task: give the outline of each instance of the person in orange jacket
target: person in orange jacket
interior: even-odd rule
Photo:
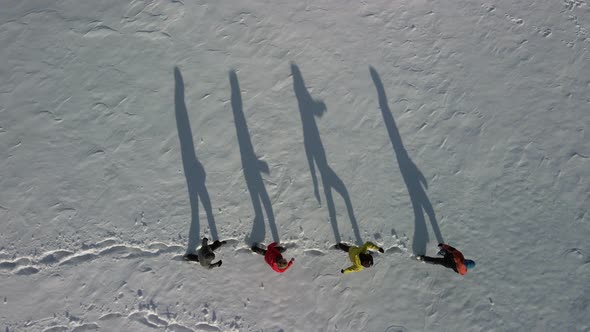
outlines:
[[[362,247],[352,246],[342,243],[338,243],[335,247],[344,251],[348,253],[351,261],[353,265],[345,269],[341,269],[341,273],[348,274],[348,273],[359,272],[366,268],[370,268],[373,264],[373,258],[369,250],[374,250],[383,253],[384,249],[378,246],[371,242],[366,242]]]
[[[267,246],[267,250],[260,248],[255,242],[251,248],[254,252],[264,256],[266,263],[275,271],[279,273],[285,272],[294,262],[294,258],[287,262],[287,260],[282,257],[282,253],[286,251],[285,247],[280,247],[276,241]]]
[[[442,258],[438,257],[430,257],[422,255],[418,256],[417,255],[417,259],[425,262],[430,264],[441,265],[447,268],[453,269],[456,272],[462,275],[466,274],[468,270],[474,268],[476,264],[473,260],[465,259],[462,253],[453,247],[447,244],[440,243],[438,246],[440,250],[438,254],[443,256]]]

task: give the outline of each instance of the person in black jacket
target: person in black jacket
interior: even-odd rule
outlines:
[[[465,259],[462,253],[458,250],[448,244],[440,243],[439,248],[440,250],[438,254],[444,257],[432,257],[421,255],[416,257],[417,259],[422,261],[426,263],[437,265],[441,265],[447,268],[452,269],[457,273],[464,275],[471,269],[476,265],[474,261],[469,259]]]
[[[194,254],[186,254],[184,257],[185,260],[190,261],[195,261],[200,263],[204,267],[211,269],[215,267],[220,267],[222,264],[222,260],[212,263],[215,258],[214,251],[227,242],[217,240],[212,244],[208,246],[208,238],[203,238],[201,246],[196,255]]]

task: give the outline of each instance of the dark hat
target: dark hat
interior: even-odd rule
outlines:
[[[373,261],[373,256],[367,253],[360,253],[359,256],[360,262],[361,260],[361,265],[362,265],[367,268],[372,266],[374,262]]]

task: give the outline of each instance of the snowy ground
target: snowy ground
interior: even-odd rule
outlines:
[[[352,0],[297,1],[244,0],[195,1],[147,0],[65,1],[3,0],[0,8],[0,330],[18,331],[590,331],[590,8],[587,0],[498,1]],[[478,264],[466,277],[410,259],[413,254],[435,254],[438,241],[449,242]],[[376,254],[374,268],[344,276],[338,272],[349,265],[345,254],[329,248],[338,240],[352,243],[371,240],[386,248],[386,254]],[[268,243],[275,239],[285,243],[296,264],[284,274],[277,274],[247,248],[252,241]],[[204,236],[230,240],[219,252],[223,267],[209,271],[180,258]]]

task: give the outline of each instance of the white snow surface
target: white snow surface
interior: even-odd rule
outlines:
[[[3,0],[0,8],[0,331],[590,331],[590,4],[587,0],[457,1],[401,0],[241,1],[117,0]],[[411,259],[418,254],[436,255],[438,241],[454,245],[478,265],[465,276]],[[339,240],[350,243],[373,241],[387,250],[376,254],[373,268],[343,276],[339,270],[350,265],[346,253],[330,248]],[[274,273],[261,257],[248,250],[253,241],[267,244],[277,239],[287,247],[286,258],[295,257],[294,266],[283,274]],[[185,252],[195,250],[203,236],[230,242],[216,252],[224,265],[211,270],[181,259]]]

